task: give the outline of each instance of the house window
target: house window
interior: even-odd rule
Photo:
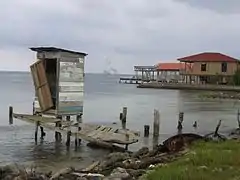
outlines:
[[[201,66],[201,71],[206,71],[206,63],[202,63]]]
[[[221,71],[223,72],[227,72],[227,63],[225,62],[224,61],[221,65]]]

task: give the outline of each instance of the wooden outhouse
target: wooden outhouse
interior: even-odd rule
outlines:
[[[36,57],[37,61],[30,66],[34,84],[35,88],[35,98],[33,106],[33,114],[46,114],[56,116],[54,117],[60,116],[81,115],[83,112],[84,81],[84,62],[87,55],[86,53],[72,51],[64,49],[53,47],[34,47],[30,50],[37,52]]]

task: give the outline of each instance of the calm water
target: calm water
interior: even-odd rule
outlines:
[[[160,141],[176,133],[176,128],[179,110],[184,112],[184,131],[189,132],[193,132],[206,133],[214,129],[219,119],[224,120],[220,131],[226,131],[236,127],[236,113],[239,106],[239,101],[213,100],[204,100],[199,98],[199,92],[193,91],[164,90],[144,89],[138,89],[133,85],[118,84],[119,75],[87,74],[85,81],[84,122],[110,124],[114,122],[118,122],[119,114],[123,106],[128,106],[127,125],[129,128],[142,131],[144,124],[152,124],[153,120],[153,112],[154,108],[159,109],[161,118]],[[108,152],[101,150],[93,150],[83,145],[76,152],[73,145],[71,151],[67,152],[64,144],[56,144],[54,141],[54,136],[52,132],[47,132],[47,136],[44,141],[35,146],[34,140],[34,127],[15,119],[13,127],[8,125],[8,106],[12,104],[15,112],[26,113],[32,113],[32,107],[33,96],[34,92],[31,77],[29,73],[13,73],[0,72],[1,91],[0,116],[0,165],[9,163],[34,164],[38,166],[43,170],[61,168],[68,165],[72,165],[80,167],[100,157]],[[198,129],[194,131],[192,124],[196,119],[199,125]],[[131,147],[134,150],[143,144],[142,142]]]

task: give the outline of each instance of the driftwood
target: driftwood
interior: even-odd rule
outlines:
[[[227,139],[225,136],[218,133],[219,129],[221,125],[221,120],[219,120],[219,122],[216,127],[215,131],[212,133],[210,133],[204,136],[205,140],[222,141],[223,141]]]

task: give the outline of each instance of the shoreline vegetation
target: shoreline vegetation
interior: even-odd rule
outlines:
[[[228,140],[230,141],[219,142],[221,143],[213,142],[201,142],[195,143],[190,147],[188,152],[182,157],[175,161],[170,163],[163,166],[159,166],[154,170],[149,172],[145,175],[143,179],[152,180],[168,180],[172,179],[191,180],[234,180],[240,179],[240,170],[239,172],[240,164],[240,159],[239,161],[240,153],[240,146],[239,141]]]
[[[178,179],[187,180],[194,179],[198,180],[213,179],[225,180],[235,178],[240,178],[240,172],[238,170],[240,166],[240,161],[238,160],[240,156],[240,145],[237,139],[240,137],[240,132],[239,128],[230,133],[228,137],[226,137],[218,133],[221,122],[220,120],[215,131],[204,136],[190,133],[181,133],[173,136],[164,141],[163,143],[156,146],[151,150],[145,146],[136,152],[113,152],[105,156],[102,160],[98,161],[83,169],[68,167],[55,173],[44,173],[38,172],[36,168],[26,168],[17,165],[0,167],[0,179],[3,180],[82,180],[128,180],[134,179],[149,180],[159,180]]]

